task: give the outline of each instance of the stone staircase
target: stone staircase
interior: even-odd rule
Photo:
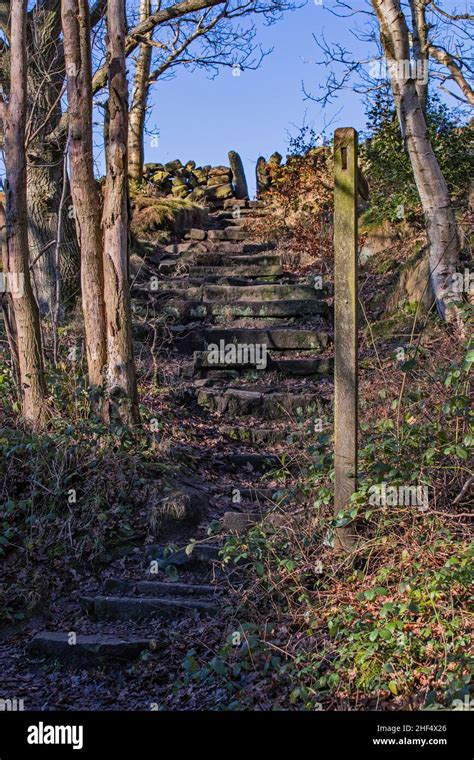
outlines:
[[[145,273],[138,277],[132,289],[135,317],[145,316],[146,324],[136,326],[140,336],[150,328],[161,330],[157,357],[162,365],[173,365],[173,389],[177,408],[184,408],[183,417],[196,436],[191,450],[187,451],[184,469],[207,487],[208,508],[199,528],[183,541],[197,537],[191,553],[182,548],[169,555],[164,546],[135,547],[127,559],[127,576],[109,579],[78,595],[68,631],[56,627],[36,634],[30,644],[30,653],[39,658],[129,660],[147,650],[166,658],[166,630],[177,620],[195,621],[196,617],[231,615],[232,602],[227,593],[226,575],[218,558],[222,539],[206,537],[208,524],[218,519],[227,531],[241,530],[262,519],[277,527],[290,518],[292,505],[279,505],[270,471],[281,468],[281,455],[298,448],[315,418],[325,417],[332,394],[331,314],[323,291],[315,289],[311,281],[286,271],[274,245],[250,239],[246,224],[250,218],[266,214],[262,202],[230,200],[211,210],[207,228],[188,230],[184,239],[150,255]],[[179,569],[179,582],[171,582],[166,570],[171,566]],[[289,474],[293,465],[287,459],[285,466]],[[270,473],[270,480],[262,482],[263,473]],[[198,438],[204,425],[206,440]],[[71,646],[70,631],[77,632]],[[149,571],[152,562],[156,564],[154,574]]]

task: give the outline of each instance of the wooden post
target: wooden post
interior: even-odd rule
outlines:
[[[335,304],[334,308],[335,330],[334,419],[335,482],[334,497],[334,515],[345,508],[357,487],[358,407],[358,258],[357,194],[358,178],[357,153],[357,132],[352,128],[340,128],[335,131],[334,140],[334,243],[335,269]],[[355,532],[351,525],[336,530],[336,547],[348,550],[353,548],[355,541]]]

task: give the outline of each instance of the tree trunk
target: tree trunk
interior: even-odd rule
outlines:
[[[419,100],[424,113],[426,113],[426,109],[428,89],[428,62],[427,39],[426,6],[426,0],[409,0],[412,22],[412,45],[416,76],[416,87]]]
[[[33,279],[37,300],[42,314],[52,314],[55,294],[55,265],[54,260],[56,233],[59,225],[63,231],[60,254],[62,287],[63,293],[71,299],[77,290],[77,277],[79,270],[79,252],[75,235],[74,222],[69,213],[70,202],[66,200],[62,214],[61,224],[58,225],[58,213],[64,180],[63,157],[66,143],[64,134],[59,140],[48,140],[49,134],[54,131],[61,118],[60,95],[63,87],[64,69],[64,59],[60,36],[60,3],[37,4],[28,14],[27,29],[28,48],[31,52],[28,68],[28,91],[29,121],[27,137],[27,172],[28,230],[31,261],[35,263],[33,269]],[[66,199],[70,196],[66,177]]]
[[[9,277],[17,278],[18,288],[12,299],[17,333],[17,342],[23,417],[33,426],[39,425],[46,416],[46,395],[38,308],[33,294],[29,271],[29,260],[27,214],[25,140],[27,97],[26,51],[26,0],[16,0],[11,9],[10,82],[10,96],[5,119],[5,140],[7,240],[7,265]]]
[[[0,202],[0,242],[3,278],[4,292],[0,292],[0,299],[5,331],[10,351],[14,378],[20,390],[19,373],[19,362],[17,342],[17,335],[13,305],[12,295],[6,286],[5,276],[8,272],[8,252],[6,234],[6,216],[4,206]]]
[[[437,307],[440,316],[448,321],[458,320],[458,309],[447,305],[459,298],[456,292],[454,275],[458,260],[459,247],[456,224],[447,186],[430,142],[422,107],[418,95],[414,78],[406,76],[410,53],[408,27],[400,5],[400,0],[372,0],[379,22],[382,46],[388,62],[392,89],[402,132],[404,136],[424,214],[429,247],[430,274]]]
[[[128,274],[129,244],[128,213],[127,162],[128,94],[125,63],[125,9],[124,0],[108,0],[107,23],[108,36],[107,43],[107,55],[109,90],[109,134],[104,205],[102,221],[104,237],[104,287],[108,360],[106,377],[109,402],[109,415],[130,424],[139,422],[138,403],[133,353],[131,307]]]
[[[93,155],[92,104],[92,74],[89,9],[87,0],[62,0],[62,17],[69,111],[69,153],[71,180],[71,189],[77,233],[81,254],[81,289],[89,383],[93,391],[103,385],[106,358],[105,312],[103,290],[104,284],[101,221],[100,217],[101,201],[99,190],[94,177]]]
[[[141,182],[143,174],[144,152],[144,130],[147,106],[152,47],[147,44],[140,44],[134,75],[131,105],[129,116],[128,155],[128,170],[130,179]],[[140,0],[140,24],[151,14],[151,0]]]

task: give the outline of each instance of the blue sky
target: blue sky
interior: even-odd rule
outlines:
[[[346,45],[353,50],[360,46],[351,33],[351,19],[336,18],[325,8],[310,0],[305,6],[287,14],[277,23],[267,27],[260,24],[259,40],[266,49],[273,47],[273,51],[256,71],[243,71],[237,78],[229,68],[224,68],[215,79],[208,78],[204,69],[192,72],[179,68],[174,79],[158,82],[153,89],[148,126],[159,130],[158,147],[153,147],[150,137],[146,138],[146,161],[164,162],[176,158],[186,161],[193,158],[198,164],[228,164],[227,151],[236,149],[243,159],[251,193],[255,190],[254,170],[257,157],[261,154],[267,157],[276,150],[285,155],[288,148],[288,132],[295,134],[304,122],[313,126],[318,133],[335,116],[328,133],[338,126],[352,126],[363,129],[365,122],[362,99],[348,90],[342,93],[338,101],[323,111],[319,104],[306,100],[302,88],[302,80],[309,92],[316,92],[319,85],[326,81],[327,69],[313,63],[321,57],[313,37],[324,31],[326,38]]]

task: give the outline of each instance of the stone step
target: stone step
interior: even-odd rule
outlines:
[[[206,240],[200,241],[189,241],[178,243],[169,244],[163,249],[166,254],[179,255],[194,253],[194,254],[215,253],[248,254],[271,250],[275,247],[273,243],[261,243],[257,241],[237,242],[230,241],[210,240]]]
[[[188,597],[215,596],[219,590],[216,585],[196,584],[190,584],[178,582],[161,582],[157,580],[133,581],[116,578],[109,578],[104,583],[103,587],[105,592],[112,595],[123,594],[129,596],[136,594],[148,596],[171,596]]]
[[[186,552],[185,548],[180,549],[168,554],[166,546],[158,544],[154,545],[152,544],[146,547],[145,555],[147,562],[154,560],[159,561],[159,566],[163,569],[171,565],[183,568],[196,565],[215,566],[219,561],[219,547],[203,543],[195,545],[191,553]]]
[[[224,209],[235,208],[243,208],[258,209],[265,208],[266,204],[262,201],[258,200],[244,200],[233,198],[229,198],[224,201],[223,205]]]
[[[234,344],[243,344],[247,346],[266,346],[266,350],[280,351],[297,350],[319,350],[324,349],[328,346],[329,337],[327,332],[309,329],[286,327],[253,328],[241,327],[231,328],[207,327],[203,326],[191,327],[184,325],[171,325],[168,329],[175,340],[177,350],[181,353],[188,353],[206,350],[210,344],[224,348],[225,357],[231,357],[232,354],[236,354],[235,362],[246,367],[246,358],[252,354],[251,349],[242,349],[239,356],[236,349],[230,348]],[[222,358],[208,356],[208,364],[221,362]],[[256,359],[261,365],[263,354]]]
[[[244,371],[252,368],[256,370],[260,368],[290,376],[317,376],[326,377],[333,374],[334,362],[333,358],[310,358],[300,357],[293,359],[280,359],[267,355],[266,366],[262,367],[261,357],[257,357],[255,353],[243,351],[240,357],[234,352],[215,357],[206,351],[195,351],[193,355],[194,371],[202,371],[231,370]]]
[[[225,229],[219,229],[209,230],[207,235],[207,239],[212,240],[216,240],[223,241],[221,240],[238,241],[244,241],[248,239],[249,235],[246,230],[240,229],[227,228]]]
[[[259,428],[242,426],[222,425],[219,429],[222,434],[230,440],[246,443],[257,444],[272,444],[286,442],[290,434],[287,428],[282,429],[264,428]],[[301,431],[291,434],[296,438],[302,435]]]
[[[81,597],[80,602],[85,611],[93,618],[99,620],[107,619],[124,620],[141,620],[153,617],[172,618],[189,613],[197,612],[206,615],[218,615],[219,607],[211,602],[190,598],[144,597],[104,596],[87,597]]]
[[[190,255],[186,258],[186,263],[202,266],[223,266],[227,267],[231,265],[242,266],[270,266],[281,265],[281,256],[275,253],[239,254],[207,252],[203,253]]]
[[[28,648],[33,655],[50,657],[61,660],[103,658],[125,660],[135,659],[145,650],[152,650],[156,648],[156,642],[152,639],[131,636],[125,638],[104,634],[91,634],[85,635],[77,634],[74,645],[70,643],[70,636],[68,632],[44,631],[36,634],[30,642]]]
[[[281,265],[281,258],[279,254],[274,253],[270,250],[265,250],[258,252],[238,252],[234,253],[210,250],[212,251],[193,251],[179,255],[175,254],[167,256],[158,260],[158,272],[163,275],[177,271],[185,270],[190,266],[206,266],[227,267],[231,265],[240,266],[256,266]]]
[[[235,533],[240,534],[245,532],[254,525],[259,524],[265,529],[270,529],[274,531],[290,526],[294,520],[291,516],[274,511],[264,514],[249,512],[243,512],[229,511],[224,514],[221,522],[222,528],[226,533]]]
[[[234,266],[207,266],[193,265],[188,268],[190,276],[201,277],[211,276],[226,277],[230,277],[234,276],[239,277],[262,278],[281,276],[284,273],[280,263],[275,265],[259,266],[258,265],[248,266],[232,265]]]
[[[160,312],[166,315],[183,321],[191,321],[209,318],[219,318],[219,321],[227,320],[231,321],[235,318],[245,318],[268,319],[318,315],[327,316],[329,312],[326,302],[317,300],[299,301],[237,302],[226,304],[217,302],[205,303],[200,301],[172,300],[164,302]]]
[[[181,279],[175,278],[159,281],[154,290],[144,289],[143,294],[150,297],[161,298],[165,296],[176,300],[199,301],[229,305],[234,303],[261,302],[270,303],[290,300],[301,301],[311,300],[320,302],[324,295],[324,291],[317,291],[309,285],[270,283],[265,282],[258,284],[248,280],[245,284],[203,284],[186,277]],[[134,292],[138,297],[141,293],[135,288]]]
[[[199,390],[197,394],[197,404],[203,408],[233,417],[249,416],[249,415],[261,417],[268,419],[286,419],[291,416],[298,415],[308,416],[322,413],[322,401],[313,393],[263,392],[243,390],[235,388],[226,389],[205,388]]]
[[[227,472],[239,471],[250,472],[266,472],[281,468],[281,461],[279,457],[273,454],[267,453],[262,454],[249,452],[243,453],[236,452],[236,453],[227,454],[222,461],[217,460],[213,460],[216,469]]]
[[[323,349],[327,347],[329,339],[328,333],[320,330],[289,327],[271,327],[265,328],[241,327],[229,328],[211,327],[204,330],[204,338],[206,345],[213,344],[219,344],[222,340],[226,346],[230,344],[266,345],[268,350],[282,351],[289,350],[308,350]]]
[[[268,209],[256,209],[240,208],[237,210],[224,209],[217,212],[212,216],[220,224],[224,224],[228,222],[239,223],[243,223],[248,222],[249,219],[268,217]]]
[[[204,287],[203,292],[203,300],[211,302],[224,302],[228,304],[237,301],[250,301],[254,302],[269,301],[321,299],[323,292],[317,291],[310,285],[276,284],[262,284],[258,285],[249,283],[250,285],[240,286],[209,285]]]
[[[334,359],[331,357],[324,358],[304,357],[277,359],[279,358],[271,357],[270,364],[270,369],[289,376],[331,376],[334,371]]]

